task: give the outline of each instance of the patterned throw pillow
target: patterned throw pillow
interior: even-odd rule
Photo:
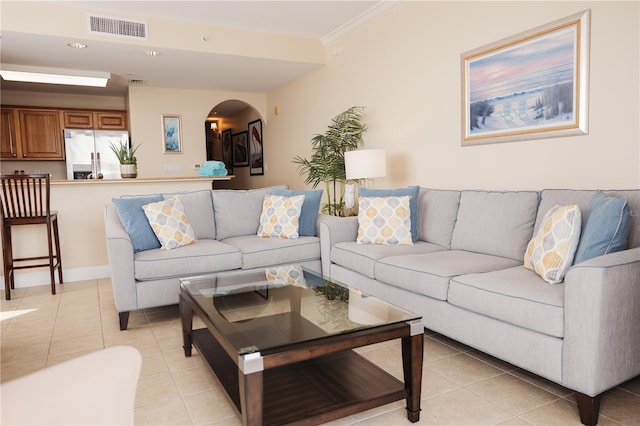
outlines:
[[[289,197],[272,195],[265,195],[257,235],[261,237],[290,238],[299,238],[299,219],[305,196],[301,195]]]
[[[154,232],[161,244],[161,250],[169,250],[190,244],[196,241],[194,235],[194,231],[185,214],[183,205],[178,197],[173,197],[160,202],[148,204],[143,206],[144,211]]]
[[[402,196],[400,197],[360,197],[359,202],[357,243],[364,244],[413,245],[411,233],[410,200],[411,196]]]
[[[572,264],[580,237],[581,227],[581,212],[576,204],[563,206],[556,205],[546,213],[536,235],[532,238],[527,247],[524,258],[524,267],[534,271],[550,284],[556,284],[562,282],[568,269]]]
[[[287,285],[305,288],[308,288],[301,265],[284,265],[283,266],[269,267],[264,269],[267,280],[277,286],[282,286]]]

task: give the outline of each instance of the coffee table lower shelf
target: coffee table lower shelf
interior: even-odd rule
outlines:
[[[309,360],[263,371],[263,425],[276,425],[296,423],[313,424],[323,423],[395,401],[405,399],[408,394],[403,383],[354,351],[349,350],[335,353]],[[211,368],[224,388],[240,415],[239,377],[237,365],[226,353],[207,329],[192,330],[192,341]]]

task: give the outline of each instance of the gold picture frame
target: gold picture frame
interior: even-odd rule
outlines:
[[[462,78],[462,146],[588,134],[588,100],[590,24],[590,9],[581,12],[488,45],[461,54]]]

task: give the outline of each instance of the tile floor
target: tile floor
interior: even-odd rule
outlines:
[[[12,301],[5,301],[2,293],[1,314],[1,381],[6,381],[83,354],[111,346],[124,344],[136,347],[143,354],[143,364],[135,404],[135,423],[139,425],[240,425],[221,388],[197,353],[191,358],[184,358],[177,306],[132,312],[128,330],[122,333],[118,327],[118,317],[114,308],[109,279],[63,284],[55,296],[50,295],[47,285],[14,290]],[[426,332],[425,347],[421,424],[442,425],[580,425],[573,392],[434,333]],[[640,377],[606,393],[601,404],[600,425],[640,425]],[[408,425],[401,401],[332,422],[336,425]],[[402,376],[399,340],[364,348],[361,352],[368,358],[398,377]]]

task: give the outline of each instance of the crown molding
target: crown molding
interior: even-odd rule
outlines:
[[[387,13],[394,8],[406,1],[407,0],[383,0],[335,30],[324,36],[320,40],[325,47],[329,47],[330,45],[335,43],[357,29],[374,20]]]

